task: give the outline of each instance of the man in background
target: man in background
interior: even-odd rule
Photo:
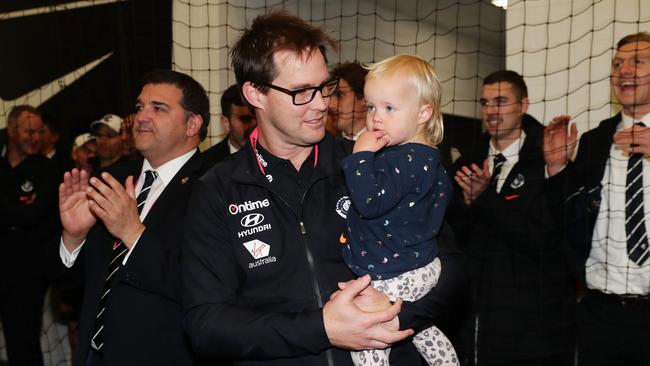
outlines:
[[[242,102],[240,88],[235,84],[229,87],[222,95],[221,100],[222,115],[220,121],[224,130],[227,134],[225,138],[220,142],[203,152],[204,163],[206,167],[210,167],[221,161],[230,155],[236,152],[243,147],[246,143],[248,136],[255,126],[255,117],[249,108]]]
[[[206,137],[210,114],[207,94],[199,83],[187,75],[167,70],[155,70],[145,76],[140,94],[136,102],[137,111],[134,122],[135,147],[145,158],[120,162],[88,181],[88,173],[73,170],[64,175],[64,182],[59,188],[59,203],[63,233],[58,247],[59,269],[71,275],[77,274],[85,280],[80,321],[78,363],[88,366],[105,365],[135,366],[148,365],[194,365],[194,359],[182,328],[183,314],[180,291],[180,261],[184,230],[183,224],[190,191],[195,180],[202,175],[202,158],[197,146]]]
[[[59,173],[57,175],[57,179],[61,179],[62,174],[73,166],[70,155],[58,150],[61,144],[61,122],[53,116],[46,114],[42,116],[43,123],[42,136],[42,145],[40,151],[40,153],[44,155],[52,161],[53,161]]]
[[[573,365],[572,315],[574,295],[568,252],[562,245],[560,232],[561,222],[557,221],[551,201],[557,204],[560,200],[552,201],[546,190],[545,167],[543,144],[543,125],[526,113],[529,105],[527,87],[522,77],[514,71],[500,70],[489,75],[484,79],[480,102],[485,133],[473,149],[466,151],[454,164],[456,192],[453,202],[448,208],[447,216],[454,224],[458,241],[465,251],[469,260],[472,286],[468,308],[459,330],[459,336],[453,341],[464,365]]]
[[[73,160],[74,166],[79,170],[85,170],[90,176],[98,166],[98,160],[96,159],[97,145],[95,136],[89,133],[83,133],[76,137],[73,143],[71,154],[71,159]]]
[[[557,117],[547,128],[545,136],[546,161],[552,185],[550,191],[560,193],[567,202],[565,209],[559,211],[567,224],[568,240],[575,252],[576,274],[584,290],[577,307],[578,365],[600,366],[650,365],[650,348],[647,344],[647,336],[650,332],[650,247],[647,236],[650,229],[650,161],[650,33],[641,32],[628,35],[619,40],[611,66],[611,89],[623,110],[582,135],[575,161],[570,163],[576,145],[577,131],[574,124],[568,129],[569,116]]]
[[[89,127],[92,134],[96,137],[97,147],[97,155],[99,162],[99,168],[103,169],[115,163],[122,158],[123,150],[123,143],[120,134],[120,130],[122,122],[122,118],[113,114],[109,114],[104,116],[100,119],[92,122]]]
[[[47,283],[44,271],[45,248],[47,243],[52,240],[58,230],[58,218],[56,208],[56,183],[59,178],[53,163],[38,152],[41,146],[43,122],[40,114],[34,107],[26,105],[18,105],[10,111],[7,122],[8,142],[0,158],[0,240],[2,251],[0,258],[0,321],[2,322],[6,341],[9,364],[13,366],[37,366],[43,364],[40,343],[40,335],[43,304]]]
[[[334,133],[350,140],[356,140],[361,133],[366,130],[366,105],[364,97],[364,93],[365,77],[368,71],[362,67],[360,63],[356,61],[342,63],[336,66],[331,72],[332,78],[339,79],[339,85],[337,90],[331,99],[329,104],[327,124],[331,126],[338,133]]]

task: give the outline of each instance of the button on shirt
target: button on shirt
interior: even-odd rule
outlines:
[[[648,294],[650,290],[650,261],[641,266],[630,260],[628,255],[625,228],[625,199],[627,168],[629,156],[614,144],[612,144],[602,179],[601,202],[592,237],[592,248],[586,263],[586,281],[589,288],[608,293],[621,294]],[[648,158],[643,158],[642,162],[643,166],[643,188],[646,232],[650,233],[650,163]],[[622,120],[616,131],[632,127],[635,122],[643,122],[646,126],[650,126],[650,113],[639,120],[634,120],[629,116],[622,114]]]
[[[520,151],[526,136],[525,132],[522,130],[519,138],[515,140],[507,147],[503,151],[499,151],[493,144],[492,140],[489,142],[488,161],[490,172],[494,172],[494,157],[500,153],[507,159],[503,164],[499,176],[494,178],[497,180],[496,188],[496,192],[500,193],[506,179],[512,169],[519,159],[519,153]]]
[[[149,162],[145,159],[139,176],[136,183],[135,191],[136,197],[139,193],[144,183],[144,173],[148,170],[155,170],[158,174],[158,178],[153,183],[151,189],[144,206],[140,214],[140,220],[143,222],[157,199],[161,195],[165,188],[178,172],[192,156],[196,153],[195,149],[179,157],[165,163],[156,169],[153,169]],[[61,238],[59,253],[64,265],[69,268],[73,265],[85,241],[71,253],[66,249]],[[122,264],[126,264],[133,249],[137,244],[138,238],[123,260]]]

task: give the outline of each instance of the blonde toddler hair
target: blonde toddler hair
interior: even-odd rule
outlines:
[[[398,77],[410,83],[415,89],[420,100],[420,105],[431,104],[433,111],[431,118],[425,123],[425,140],[432,146],[436,146],[442,141],[444,132],[443,121],[443,117],[440,111],[441,97],[442,92],[440,82],[434,68],[425,60],[415,55],[399,54],[379,62],[363,66],[369,71],[365,80],[384,78]]]

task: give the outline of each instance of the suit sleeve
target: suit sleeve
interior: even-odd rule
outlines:
[[[442,265],[441,273],[437,285],[426,295],[414,302],[405,302],[399,315],[401,329],[413,328],[416,333],[445,318],[456,301],[461,298],[467,284],[467,276],[465,271],[464,256],[456,245],[452,228],[444,222],[438,238],[440,251],[439,255]]]
[[[156,293],[174,302],[180,303],[181,288],[180,273],[181,249],[182,235],[183,231],[179,224],[178,230],[178,236],[168,237],[170,231],[163,231],[150,228],[145,229],[127,262],[120,273],[120,280],[127,284],[146,291]],[[182,215],[178,217],[182,221]]]
[[[331,346],[325,332],[322,311],[286,312],[272,312],[250,305],[238,294],[240,286],[246,280],[233,251],[225,215],[227,207],[222,194],[217,191],[217,182],[210,181],[209,185],[204,182],[205,177],[195,184],[186,223],[186,250],[183,255],[183,299],[185,310],[185,328],[194,349],[201,356],[206,356],[253,360],[273,359],[318,353]]]

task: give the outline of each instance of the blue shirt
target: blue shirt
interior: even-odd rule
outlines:
[[[439,253],[436,239],[451,192],[451,185],[447,174],[440,162],[440,154],[437,149],[424,144],[408,143],[386,148],[377,153],[366,151],[353,154],[343,160],[342,165],[352,204],[347,216],[349,238],[348,245],[343,246],[343,257],[350,269],[358,275],[370,274],[373,279],[388,279],[408,271],[419,268],[431,262]]]

